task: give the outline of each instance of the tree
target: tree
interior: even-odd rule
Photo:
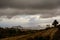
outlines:
[[[58,23],[58,21],[57,20],[53,20],[55,21],[51,24],[55,26],[53,27],[56,27]]]

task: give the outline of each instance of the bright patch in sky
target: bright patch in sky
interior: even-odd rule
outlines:
[[[16,26],[20,25],[24,27],[31,27],[34,26],[32,27],[40,25],[44,25],[51,24],[56,18],[60,23],[59,19],[60,21],[60,16],[58,16],[50,18],[43,18],[39,17],[42,15],[17,15],[19,16],[15,16],[10,19],[6,18],[6,15],[4,18],[3,15],[0,19],[1,19],[0,24],[0,26]]]

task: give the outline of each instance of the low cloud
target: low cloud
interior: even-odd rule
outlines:
[[[27,15],[40,15],[40,17],[44,18],[48,18],[56,16],[59,16],[60,14],[60,8],[58,8],[50,10],[37,10],[31,9],[33,10],[29,9],[15,9],[11,8],[8,8],[4,9],[0,9],[0,18],[2,16],[6,16],[7,18],[11,18],[15,16],[20,16],[18,15],[22,16],[20,15],[24,16],[23,15],[29,16]]]
[[[7,18],[11,18],[17,15],[21,15],[19,16],[24,15],[37,15],[35,14],[42,15],[39,17],[45,18],[54,17],[55,16],[59,16],[60,14],[60,0],[0,0],[0,18],[2,16],[6,16]]]
[[[44,25],[51,24],[56,18],[60,23],[59,19],[60,21],[60,16],[49,18],[41,18],[40,15],[27,15],[29,16],[23,15],[25,16],[16,16],[11,18],[11,19],[1,17],[3,18],[0,18],[1,19],[3,20],[1,21],[0,22],[0,26],[5,26],[3,27],[8,26],[16,26],[20,25],[24,27],[35,27],[36,25],[36,27],[40,25],[43,26]]]

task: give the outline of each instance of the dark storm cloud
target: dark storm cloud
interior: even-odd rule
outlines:
[[[57,7],[60,6],[59,3],[60,5],[60,0],[0,0],[0,8],[8,8],[6,7],[17,8],[24,9],[24,8],[37,9],[52,9]]]
[[[39,14],[42,15],[40,16],[44,18],[48,17],[52,17],[60,15],[60,13],[58,9],[60,9],[59,6],[60,8],[60,0],[0,0],[0,16],[8,16],[6,17],[10,18],[17,15],[23,15],[21,14],[26,15],[33,15],[36,14],[34,15]]]
[[[27,15],[25,16],[30,15],[34,15],[38,14],[42,17],[44,18],[57,16],[60,15],[60,9],[59,8],[51,10],[37,10],[33,9],[35,10],[31,9],[18,9],[9,8],[5,9],[0,9],[0,16],[8,16],[6,17],[10,18],[17,15]]]

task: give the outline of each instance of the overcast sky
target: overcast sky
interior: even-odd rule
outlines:
[[[11,26],[16,25],[29,26],[35,26],[44,24],[48,24],[52,23],[53,20],[56,19],[60,22],[59,19],[60,21],[60,0],[0,0],[0,25],[3,26]]]

